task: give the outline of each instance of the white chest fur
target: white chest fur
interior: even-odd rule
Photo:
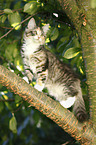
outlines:
[[[40,44],[40,43],[34,41],[34,40],[33,36],[29,36],[31,37],[26,38],[24,45],[23,43],[24,56],[29,57],[31,55],[39,48]]]
[[[36,66],[35,61],[32,61],[32,57],[34,56],[34,52],[37,51],[40,46],[40,43],[35,41],[34,40],[34,36],[30,36],[27,38],[26,36],[26,40],[25,38],[22,48],[23,50],[24,60],[23,58],[25,65],[26,63],[29,67],[30,65],[30,68],[33,72],[34,74],[36,71]]]

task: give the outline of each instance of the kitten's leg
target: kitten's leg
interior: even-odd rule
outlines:
[[[47,71],[48,70],[44,71],[43,72],[39,74],[39,78],[38,78],[35,86],[33,87],[35,88],[39,91],[42,91],[44,88],[47,75]]]
[[[25,73],[28,79],[29,83],[31,83],[33,78],[33,75],[31,71],[27,69],[26,68]]]
[[[42,49],[38,50],[36,53],[35,51],[34,57],[31,58],[31,59],[36,65],[35,64],[36,68],[36,76],[37,80],[36,81],[36,85],[34,86],[37,90],[42,91],[45,85],[45,81],[46,81],[48,74],[47,76],[48,69],[47,71],[48,63],[47,56],[45,52],[46,51],[44,51]]]
[[[28,64],[29,62],[27,58],[23,58],[23,59],[24,66],[25,74],[27,77],[29,81],[29,83],[31,83],[33,78],[33,73],[30,69],[30,66]]]

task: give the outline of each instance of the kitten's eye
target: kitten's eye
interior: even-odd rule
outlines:
[[[34,35],[32,36],[37,35],[37,31],[32,31],[31,34]]]
[[[34,34],[32,30],[31,33],[32,37]]]
[[[35,31],[35,35],[37,35],[37,31]]]

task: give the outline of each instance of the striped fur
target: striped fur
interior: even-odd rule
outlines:
[[[83,121],[87,119],[87,116],[84,101],[82,97],[82,94],[80,85],[80,81],[74,73],[67,65],[62,62],[53,54],[49,51],[44,48],[46,34],[48,30],[49,25],[48,24],[44,26],[40,29],[40,28],[36,26],[35,20],[32,18],[29,22],[27,28],[25,29],[23,47],[22,45],[21,53],[23,60],[24,64],[25,72],[31,82],[34,74],[37,79],[37,86],[34,87],[38,89],[38,85],[39,85],[43,88],[40,91],[45,87],[47,88],[50,95],[55,97],[55,99],[59,101],[63,107],[68,108],[72,106],[73,104],[73,110],[75,115],[79,121]],[[70,101],[70,97],[71,99],[73,101]],[[71,102],[71,106],[70,104]]]

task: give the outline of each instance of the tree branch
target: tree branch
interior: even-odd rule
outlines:
[[[87,0],[82,1],[76,0],[58,0],[61,5],[63,10],[65,11],[67,15],[71,20],[77,31],[78,32],[81,43],[83,54],[84,59],[86,68],[87,83],[89,87],[89,92],[91,104],[90,109],[91,107],[92,116],[92,120],[95,132],[96,130],[96,8],[94,9],[92,9],[90,5],[91,1],[92,0],[86,1]]]
[[[43,93],[38,91],[28,84],[21,78],[12,72],[11,72],[4,67],[0,65],[0,83],[5,86],[16,94],[17,94],[21,97],[26,101],[28,102],[37,109],[51,119],[60,126],[73,137],[80,142],[82,143],[80,144],[92,144],[95,139],[95,135],[93,130],[88,122],[83,123],[83,124],[78,122],[78,121],[71,112],[64,108],[56,101],[49,97]]]

